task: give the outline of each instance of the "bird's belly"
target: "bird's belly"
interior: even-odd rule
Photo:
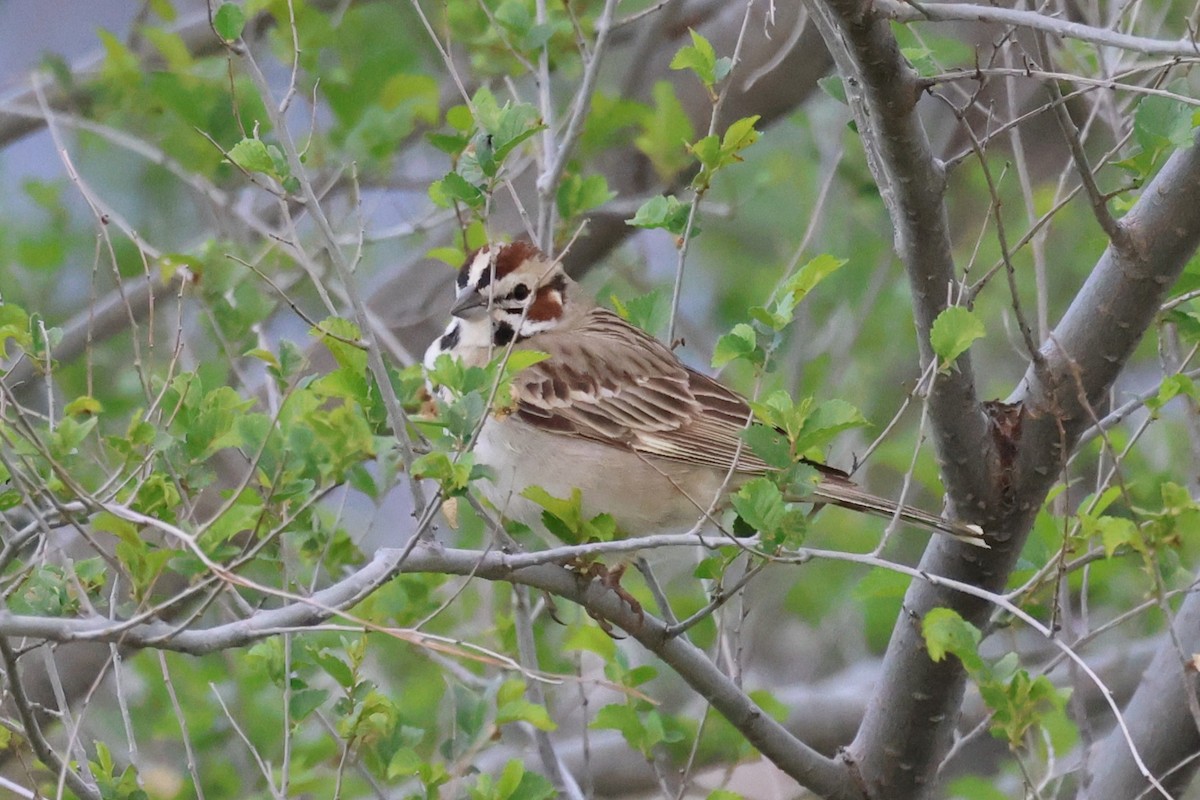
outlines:
[[[576,487],[580,490],[585,519],[606,512],[614,518],[623,533],[632,536],[684,532],[694,528],[722,491],[725,475],[711,468],[647,458],[633,452],[574,437],[545,432],[510,417],[503,420],[487,419],[475,448],[477,462],[487,466],[494,472],[494,481],[480,481],[476,487],[507,517],[542,530],[542,507],[521,495],[528,486],[539,486],[557,498],[569,498]],[[737,475],[729,484],[735,489],[740,481]]]

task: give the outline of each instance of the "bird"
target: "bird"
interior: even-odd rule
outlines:
[[[537,351],[549,357],[517,372],[511,382],[513,406],[485,417],[474,446],[476,462],[491,468],[491,479],[477,482],[481,493],[506,517],[538,529],[544,508],[525,495],[535,485],[561,499],[579,492],[584,518],[609,513],[623,535],[638,536],[696,530],[711,510],[728,507],[728,497],[749,480],[774,470],[746,446],[741,435],[754,419],[748,400],[733,390],[683,363],[667,345],[596,303],[565,271],[560,260],[546,257],[528,240],[484,245],[468,256],[456,275],[456,293],[449,325],[430,345],[423,361],[430,370],[443,353],[460,358],[466,366],[483,366],[508,348]],[[802,502],[833,505],[904,522],[987,548],[980,526],[946,518],[866,492],[844,472],[826,464],[808,460],[820,476]]]

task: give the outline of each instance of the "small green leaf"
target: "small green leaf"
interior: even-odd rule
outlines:
[[[66,405],[64,410],[66,414],[71,416],[90,415],[97,415],[103,413],[103,407],[101,403],[93,397],[84,395],[76,398]]]
[[[342,659],[337,651],[328,648],[324,648],[314,653],[313,658],[316,663],[341,686],[346,689],[354,688],[355,680],[354,671],[347,662]]]
[[[562,646],[565,651],[585,651],[594,653],[606,661],[610,660],[615,657],[616,645],[612,637],[602,631],[599,627],[591,626],[578,626],[572,628],[565,638]]]
[[[504,363],[505,376],[512,376],[527,368],[551,358],[548,353],[534,350],[513,350]]]
[[[722,138],[721,145],[722,153],[731,156],[736,154],[758,140],[760,134],[754,127],[760,118],[759,114],[742,118],[730,124]]]
[[[429,196],[438,206],[449,207],[456,201],[460,202],[472,209],[477,209],[482,207],[486,201],[486,195],[475,185],[456,172],[450,172],[440,180],[432,183],[429,189]]]
[[[509,31],[521,36],[527,33],[532,26],[534,21],[525,3],[515,0],[505,0],[495,10],[494,17],[497,22]]]
[[[922,620],[922,631],[930,658],[936,662],[940,662],[949,654],[956,655],[970,673],[984,669],[984,663],[978,652],[978,646],[982,638],[980,630],[967,622],[956,612],[950,609],[938,607],[932,610]]]
[[[681,202],[673,195],[652,197],[640,206],[633,219],[627,221],[627,225],[648,229],[664,229],[676,236],[681,236],[685,231],[690,210],[690,206]],[[699,226],[693,224],[692,235],[698,234]]]
[[[1146,151],[1186,147],[1191,144],[1194,125],[1192,108],[1180,101],[1157,95],[1147,95],[1139,100],[1134,116],[1134,138]],[[1167,89],[1186,97],[1191,93],[1186,81],[1177,80],[1172,82]]]
[[[213,26],[218,35],[228,42],[236,41],[241,35],[245,25],[245,15],[243,9],[235,3],[227,2],[221,5],[213,16]]]
[[[248,172],[257,172],[271,175],[275,174],[275,164],[264,142],[256,138],[244,138],[236,144],[228,151],[227,158],[238,167]]]
[[[822,281],[847,263],[847,259],[840,259],[828,254],[820,254],[805,264],[784,282],[783,291],[793,297],[795,303],[799,303]]]
[[[817,83],[818,87],[828,95],[839,102],[844,105],[848,104],[845,88],[842,82],[840,75],[834,74],[818,79]]]
[[[803,453],[812,448],[819,448],[831,441],[838,433],[851,428],[866,426],[868,423],[856,407],[846,401],[835,398],[821,403],[807,415],[795,438],[793,445],[798,452]]]
[[[691,69],[700,79],[703,84],[710,90],[719,79],[717,75],[717,61],[714,49],[709,41],[693,29],[689,29],[693,44],[682,48],[677,52],[670,63],[670,68],[674,70]],[[724,66],[722,77],[728,72],[729,66]]]
[[[500,725],[520,721],[529,723],[539,730],[548,731],[556,730],[557,726],[550,717],[545,707],[533,703],[523,698],[509,701],[505,703],[497,709],[496,723]]]
[[[934,322],[930,332],[930,343],[935,353],[940,358],[942,370],[948,368],[950,364],[966,351],[974,341],[984,336],[986,332],[983,323],[973,311],[961,306],[950,306],[941,312]]]
[[[750,448],[752,452],[772,467],[782,469],[791,465],[793,461],[793,453],[792,448],[785,435],[774,428],[760,424],[755,424],[740,433],[742,437]]]
[[[767,478],[759,477],[747,482],[731,498],[731,503],[741,519],[766,537],[778,532],[783,524],[787,511],[783,496],[779,488]]]
[[[641,132],[634,140],[635,146],[649,158],[659,176],[663,178],[670,178],[689,165],[690,161],[685,144],[695,137],[694,128],[671,83],[666,81],[658,81],[652,91],[654,103],[652,113],[646,115],[641,123]]]
[[[328,699],[329,691],[322,689],[305,688],[293,691],[289,705],[290,718],[292,722],[300,722],[308,717]]]
[[[1103,544],[1106,556],[1111,558],[1117,548],[1123,545],[1129,545],[1139,550],[1141,542],[1136,524],[1131,520],[1126,518],[1109,516],[1100,516],[1090,525],[1085,526],[1085,530],[1092,535],[1099,535]]]
[[[763,363],[764,355],[758,346],[756,333],[750,325],[745,323],[739,323],[727,334],[721,336],[717,343],[712,360],[712,366],[719,369],[735,359],[744,358],[759,366]]]
[[[449,246],[433,248],[426,252],[426,258],[441,261],[446,264],[457,270],[462,264],[465,259],[465,253],[461,248]]]
[[[577,488],[573,489],[569,498],[558,498],[536,485],[527,487],[520,494],[543,508],[542,521],[553,535],[568,543],[579,543],[591,540],[612,540],[616,533],[615,525],[606,513],[590,519],[585,519],[582,507],[582,492]]]
[[[617,314],[633,325],[652,334],[666,326],[670,310],[669,298],[661,291],[656,289],[646,294],[633,297],[623,301],[615,295],[610,295],[610,300]]]
[[[606,179],[603,175],[592,175],[585,178],[577,174],[566,177],[560,184],[556,196],[556,202],[561,218],[569,221],[578,215],[599,207],[614,197],[616,193],[609,190]]]

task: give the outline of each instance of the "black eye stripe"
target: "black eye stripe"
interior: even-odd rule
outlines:
[[[467,286],[470,281],[472,268],[480,254],[486,252],[483,248],[479,248],[468,254],[465,261],[459,270],[456,277],[456,284],[460,290]],[[482,289],[491,283],[493,269],[491,263],[485,266],[480,276],[477,289]]]
[[[439,338],[439,348],[444,351],[448,351],[453,349],[459,344],[461,337],[460,326],[456,324]]]

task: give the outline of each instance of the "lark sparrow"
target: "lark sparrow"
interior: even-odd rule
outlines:
[[[772,470],[746,447],[740,436],[753,417],[744,397],[685,365],[661,342],[592,302],[556,261],[545,258],[533,245],[520,241],[481,249],[468,257],[457,276],[457,292],[450,325],[430,346],[424,360],[429,368],[442,352],[458,356],[468,365],[482,366],[508,346],[548,353],[549,358],[519,372],[512,381],[515,410],[486,418],[475,446],[476,461],[493,469],[493,481],[481,481],[478,488],[507,517],[538,527],[543,508],[521,494],[528,486],[539,486],[558,498],[581,490],[584,514],[610,513],[624,533],[635,535],[688,531],[726,496],[752,477]],[[885,517],[896,516],[909,523],[986,547],[980,527],[947,519],[867,493],[836,468],[814,463],[821,478],[805,501],[839,506]]]

